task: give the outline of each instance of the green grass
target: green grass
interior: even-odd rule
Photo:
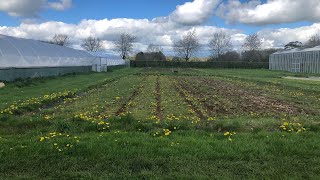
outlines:
[[[198,69],[179,69],[179,73],[173,73],[170,69],[148,68],[137,68],[133,69],[118,69],[108,73],[91,73],[10,83],[0,91],[0,112],[16,102],[18,105],[32,98],[37,99],[49,94],[66,91],[74,91],[75,95],[67,98],[63,97],[35,104],[32,102],[22,107],[25,109],[18,114],[0,114],[0,179],[319,179],[320,163],[320,82],[281,79],[281,77],[295,75],[291,73],[262,70]],[[287,124],[292,127],[292,133],[280,126]],[[237,132],[229,138],[223,134],[226,132]],[[295,132],[303,126],[306,130],[299,133]]]

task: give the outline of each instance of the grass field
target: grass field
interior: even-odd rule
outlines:
[[[296,75],[288,72],[276,72],[265,70],[197,69],[180,69],[175,73],[170,69],[133,68],[116,70],[108,73],[96,73],[49,78],[10,83],[0,91],[0,179],[173,179],[320,179],[320,82],[284,79],[280,77]]]

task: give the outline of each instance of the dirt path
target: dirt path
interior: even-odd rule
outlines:
[[[288,77],[281,77],[285,79],[298,80],[313,81],[320,81],[320,77],[310,77],[306,78],[300,77],[286,76]]]

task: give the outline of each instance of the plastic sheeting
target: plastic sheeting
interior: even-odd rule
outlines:
[[[69,66],[91,66],[97,62],[97,57],[94,56],[85,51],[77,50],[71,48],[55,45],[34,40],[17,38],[3,35],[0,35],[0,68],[15,67],[15,68],[22,67],[46,67]]]
[[[97,57],[100,59],[95,63],[97,64],[93,65],[93,69],[91,70],[98,72],[107,71],[108,67],[113,66],[128,66],[129,64],[129,62],[122,59],[118,56],[111,54],[100,52],[90,52],[92,55]]]
[[[92,68],[91,66],[74,66],[64,67],[58,66],[60,67],[43,67],[35,68],[37,67],[29,68],[13,68],[1,69],[0,67],[0,80],[3,81],[13,81],[17,79],[31,78],[42,77],[55,76],[67,74],[74,73],[91,72]]]
[[[292,53],[307,52],[320,51],[320,46],[315,46],[317,47],[309,48],[296,48],[288,50],[279,51],[275,53],[272,54],[285,54]]]
[[[107,53],[99,52],[91,52],[92,55],[100,58],[101,61],[100,62],[101,65],[113,66],[124,65],[126,64],[126,61],[120,58],[120,56],[115,55]]]

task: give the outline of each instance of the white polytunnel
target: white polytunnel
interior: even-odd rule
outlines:
[[[114,66],[123,65],[127,62],[126,61],[122,59],[119,55],[109,54],[111,53],[99,52],[91,52],[89,53],[93,55],[93,56],[100,57],[101,63],[102,65],[105,64],[108,66]]]
[[[130,65],[128,64],[129,62],[122,59],[118,56],[111,54],[103,52],[90,52],[90,54],[96,57],[98,57],[98,60],[94,62],[97,64],[93,65],[93,66],[92,70],[97,72],[106,71],[107,71],[108,67],[115,66],[126,66]]]
[[[35,40],[18,38],[2,35],[0,35],[0,68],[6,68],[11,67],[15,68],[26,67],[49,67],[72,66],[91,66],[96,63],[97,59],[98,58],[85,51],[77,50],[70,48],[56,45]]]

